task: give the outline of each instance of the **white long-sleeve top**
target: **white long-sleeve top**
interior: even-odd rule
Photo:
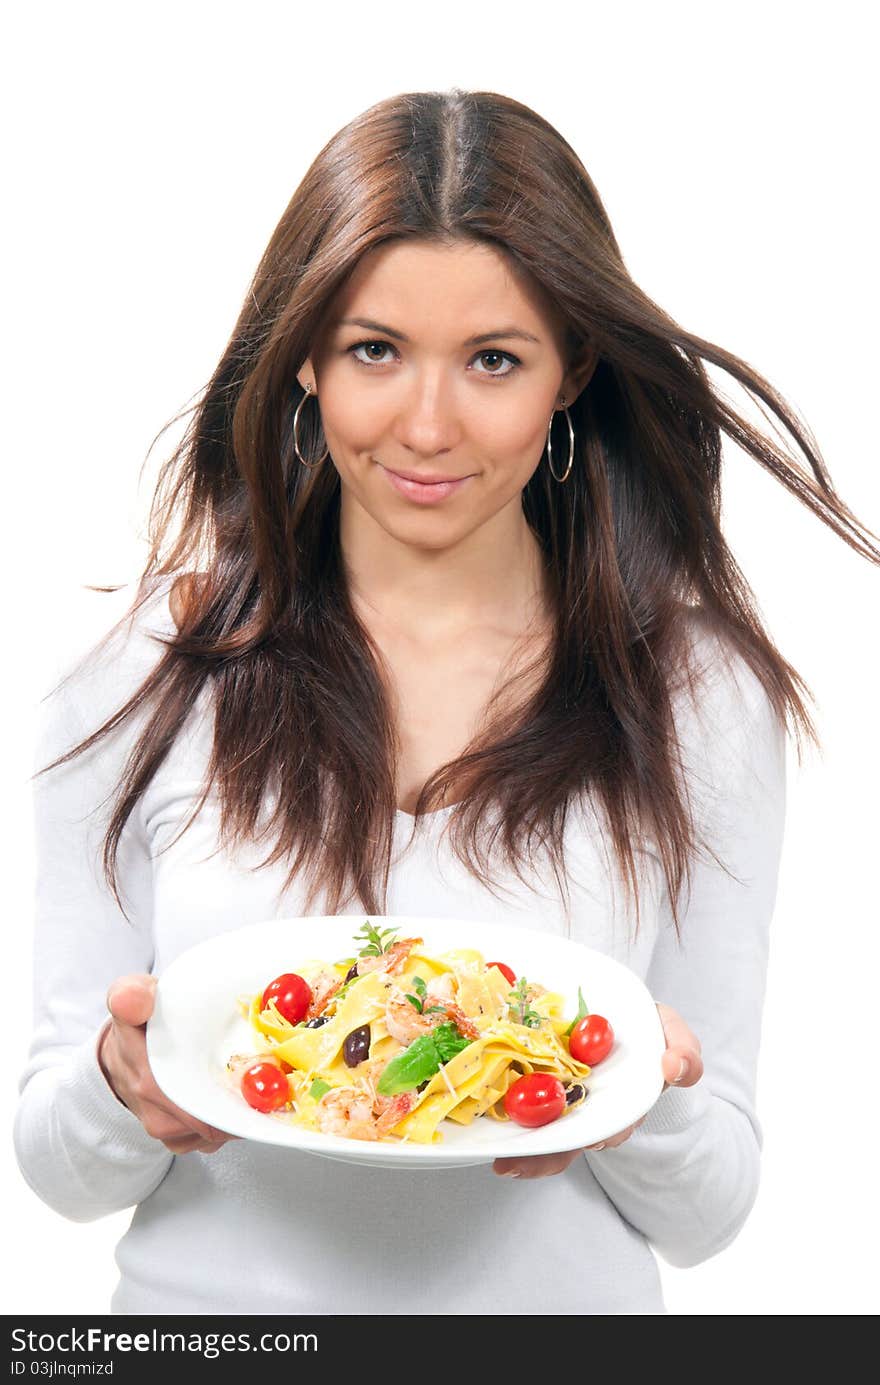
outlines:
[[[565,838],[571,909],[567,916],[552,877],[500,875],[502,898],[492,894],[455,858],[441,829],[450,809],[433,814],[412,841],[410,815],[398,813],[387,913],[505,921],[571,937],[624,962],[685,1019],[701,1041],[705,1075],[694,1087],[666,1089],[631,1138],[619,1147],[584,1154],[562,1173],[537,1179],[500,1178],[489,1165],[440,1170],[371,1168],[247,1140],[231,1140],[214,1154],[172,1155],[115,1096],[99,1068],[95,1046],[107,1019],[106,989],[118,975],[162,971],[184,950],[210,936],[265,919],[303,915],[304,888],[283,889],[284,863],[256,870],[269,845],[232,857],[218,847],[219,806],[213,790],[192,826],[168,847],[199,798],[212,736],[212,706],[204,696],[196,703],[176,744],[129,819],[120,844],[119,874],[130,925],[102,878],[99,850],[124,761],[144,720],[137,717],[78,757],[33,781],[37,865],[33,1038],[21,1081],[14,1136],[20,1170],[34,1192],[65,1218],[85,1222],[132,1206],[134,1215],[115,1252],[120,1274],[111,1313],[446,1314],[665,1314],[655,1252],[672,1266],[692,1266],[722,1251],[740,1231],[757,1195],[762,1131],[756,1112],[756,1076],[771,918],[775,902],[785,814],[785,733],[758,679],[688,614],[704,673],[696,700],[680,695],[675,717],[699,825],[731,873],[699,859],[677,942],[659,856],[646,837],[639,853],[642,912],[638,931],[610,850],[589,814],[570,813]],[[41,768],[102,723],[140,683],[163,652],[151,635],[173,633],[166,578],[100,656],[91,654],[65,686],[43,701],[33,767]],[[130,604],[134,588],[122,591],[107,630]]]

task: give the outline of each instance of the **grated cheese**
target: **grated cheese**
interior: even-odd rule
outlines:
[[[457,1097],[457,1092],[447,1074],[446,1069],[446,1065],[441,1065],[440,1070],[449,1091],[454,1097]]]

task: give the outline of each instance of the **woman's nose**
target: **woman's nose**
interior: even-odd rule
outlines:
[[[431,456],[454,448],[461,437],[461,427],[451,390],[435,377],[415,385],[400,404],[395,425],[395,437],[401,444],[416,453]]]

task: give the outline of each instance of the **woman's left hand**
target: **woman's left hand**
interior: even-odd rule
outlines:
[[[687,1088],[699,1081],[703,1073],[700,1042],[680,1015],[669,1006],[658,1002],[657,1007],[663,1028],[667,1046],[662,1059],[664,1081],[663,1092],[671,1085]],[[545,1155],[495,1160],[492,1167],[495,1173],[504,1176],[535,1178],[563,1172],[584,1151],[580,1149]],[[599,1150],[617,1147],[626,1141],[646,1117],[642,1116],[634,1124],[597,1145],[584,1147],[588,1150]]]

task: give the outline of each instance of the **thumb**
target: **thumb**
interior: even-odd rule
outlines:
[[[662,1069],[665,1082],[670,1086],[688,1087],[696,1084],[703,1074],[703,1062],[700,1054],[693,1050],[682,1047],[668,1049],[662,1058]]]
[[[112,983],[107,992],[107,1007],[111,1015],[117,1022],[133,1026],[139,1026],[146,1023],[153,1013],[157,981],[154,976],[143,974],[119,978]]]

